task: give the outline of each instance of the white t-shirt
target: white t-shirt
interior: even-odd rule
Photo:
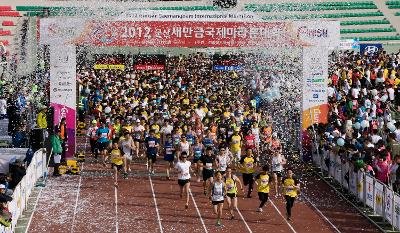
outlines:
[[[181,153],[182,152],[187,152],[185,153],[189,154],[189,149],[190,145],[188,141],[184,142],[180,142]]]
[[[132,139],[128,139],[130,140],[123,140],[121,141],[121,145],[124,155],[130,155],[131,153],[131,149],[132,151],[131,147],[132,143]]]
[[[273,156],[272,159],[272,170],[274,171],[281,172],[283,169],[283,164],[282,166],[283,159],[281,155],[277,155],[279,156]]]
[[[375,144],[380,140],[382,139],[382,137],[378,135],[372,135],[371,138],[372,143]]]
[[[135,125],[133,131],[134,131],[134,135],[135,139],[140,139],[143,131],[144,131],[144,127],[141,125]]]
[[[191,178],[190,171],[191,162],[190,161],[182,162],[180,161],[176,163],[175,167],[178,171],[178,179],[181,180],[187,180]]]
[[[387,91],[389,95],[389,98],[392,102],[395,98],[394,91],[394,89],[390,87],[390,88],[387,89]]]
[[[171,125],[168,125],[164,126],[161,130],[161,132],[167,135],[167,134],[171,134],[173,129],[173,126]]]

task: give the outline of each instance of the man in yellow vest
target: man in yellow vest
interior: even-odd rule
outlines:
[[[294,176],[293,172],[291,168],[287,168],[287,176],[282,179],[283,189],[283,194],[285,198],[286,202],[287,220],[291,221],[291,210],[294,204],[295,199],[297,196],[300,189],[300,185],[298,181]]]
[[[47,129],[47,108],[46,106],[42,106],[39,113],[38,112],[37,120],[37,124],[38,128],[45,129]]]

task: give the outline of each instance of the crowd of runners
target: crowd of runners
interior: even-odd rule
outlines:
[[[111,166],[114,172],[116,188],[121,173],[122,177],[128,179],[132,160],[146,162],[148,175],[155,175],[154,164],[164,159],[165,171],[157,171],[157,175],[164,173],[167,181],[177,174],[180,196],[184,200],[185,208],[189,208],[189,192],[192,175],[196,182],[203,182],[204,195],[210,199],[217,217],[216,225],[221,226],[221,214],[225,200],[233,220],[234,210],[237,206],[237,196],[242,195],[251,199],[255,183],[260,203],[256,211],[262,212],[272,189],[276,197],[283,196],[287,203],[287,217],[290,221],[292,207],[300,187],[290,168],[284,168],[286,161],[281,142],[273,128],[271,116],[261,108],[248,81],[242,71],[219,71],[213,70],[212,58],[202,54],[194,54],[187,56],[173,56],[166,59],[165,70],[97,70],[81,66],[78,70],[78,81],[80,85],[81,100],[80,120],[90,119],[90,126],[87,131],[93,157],[100,166]],[[240,173],[243,179],[237,178]]]

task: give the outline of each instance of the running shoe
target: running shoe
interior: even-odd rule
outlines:
[[[234,220],[235,218],[236,217],[232,216],[231,215],[230,220]]]
[[[124,179],[128,179],[128,173],[123,173],[123,177]]]
[[[258,208],[257,211],[258,212],[263,212],[263,209],[262,208]]]
[[[168,176],[165,178],[168,180],[172,179]]]
[[[216,225],[216,226],[220,227],[223,226],[220,220],[217,220]]]
[[[185,204],[185,209],[188,209],[188,204]]]

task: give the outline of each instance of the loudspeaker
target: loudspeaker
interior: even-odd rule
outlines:
[[[54,107],[50,107],[48,108],[47,117],[47,126],[48,126],[47,128],[49,132],[54,132]]]
[[[37,151],[39,149],[44,147],[45,134],[46,130],[46,129],[35,128],[31,130],[30,140],[31,146],[33,151]]]
[[[237,3],[237,0],[213,0],[213,6],[215,6],[223,8],[231,8],[236,7]]]

